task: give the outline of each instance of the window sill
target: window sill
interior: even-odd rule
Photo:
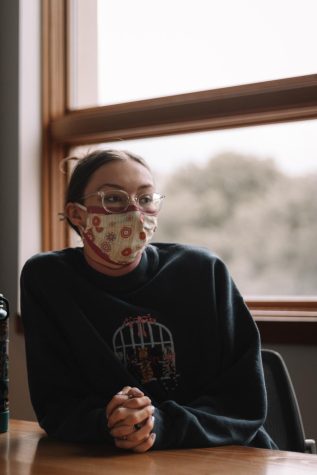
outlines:
[[[315,345],[317,342],[317,300],[315,297],[304,299],[293,297],[295,298],[281,299],[277,301],[272,298],[265,299],[248,299],[247,304],[256,322],[260,332],[262,343],[269,344],[285,344],[308,345]]]

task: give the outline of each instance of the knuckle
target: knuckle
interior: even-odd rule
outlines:
[[[130,407],[135,408],[133,409],[137,409],[142,405],[139,398],[135,398],[130,401]]]
[[[145,452],[151,448],[151,444],[150,446],[148,439],[142,443],[136,447],[135,446],[134,451],[140,453]]]
[[[119,427],[120,428],[116,428],[112,429],[111,434],[114,437],[120,437],[124,435],[125,435],[123,429]]]
[[[117,406],[122,403],[122,401],[126,399],[126,397],[122,395],[116,395],[114,398],[114,405]]]
[[[120,392],[122,393],[126,393],[130,391],[132,388],[129,386],[124,386]]]
[[[154,412],[154,407],[151,405],[146,408],[148,416],[152,416],[152,415]]]
[[[130,415],[126,417],[125,423],[128,425],[129,425],[133,426],[137,421],[135,416],[134,415]]]
[[[126,409],[124,407],[120,406],[119,408],[118,406],[117,413],[119,417],[124,415],[126,411]]]
[[[124,419],[125,413],[125,409],[120,407],[116,409],[108,420],[108,424],[110,427],[112,426],[121,420]]]
[[[142,397],[135,399],[136,402],[138,407],[142,407],[148,404],[146,400],[148,398],[144,397]]]
[[[122,443],[122,441],[118,439],[117,440],[116,438],[114,442],[116,447],[119,448],[123,448]]]
[[[141,391],[136,387],[131,387],[130,392],[134,394],[141,394]]]
[[[150,434],[149,436],[145,442],[145,444],[147,448],[147,449],[151,448],[154,442],[152,437],[151,436]]]

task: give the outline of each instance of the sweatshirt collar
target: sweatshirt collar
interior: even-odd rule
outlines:
[[[129,293],[139,289],[143,285],[155,274],[158,268],[159,258],[157,249],[152,245],[148,245],[143,252],[139,265],[129,273],[122,276],[109,276],[95,270],[86,262],[82,247],[75,248],[74,251],[75,264],[84,275],[93,285],[115,294]]]

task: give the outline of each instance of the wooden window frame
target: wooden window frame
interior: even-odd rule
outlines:
[[[177,95],[78,110],[69,110],[67,64],[68,26],[69,5],[67,0],[42,0],[42,101],[43,135],[42,184],[43,207],[42,212],[42,250],[58,249],[68,245],[68,234],[64,223],[60,224],[57,218],[58,214],[63,208],[63,199],[66,188],[66,177],[60,172],[59,165],[61,159],[67,155],[72,146],[105,142],[117,139],[132,139],[265,124],[317,118],[317,74]],[[266,299],[247,299],[247,303],[259,327],[263,343],[312,344],[317,343],[317,299]]]

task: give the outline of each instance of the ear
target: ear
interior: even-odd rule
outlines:
[[[65,214],[69,220],[72,224],[79,228],[87,226],[86,225],[86,218],[87,212],[79,207],[76,203],[67,203],[65,209]]]

